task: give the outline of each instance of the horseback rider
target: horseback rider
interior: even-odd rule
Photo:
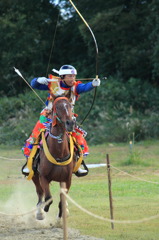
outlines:
[[[24,156],[28,159],[36,139],[39,135],[41,129],[46,129],[52,121],[50,117],[53,101],[53,96],[55,97],[60,96],[64,96],[68,98],[73,108],[75,103],[79,96],[79,94],[90,91],[95,87],[100,86],[100,79],[95,79],[92,81],[84,84],[79,81],[76,81],[77,70],[73,66],[69,65],[63,65],[59,71],[53,69],[54,72],[59,74],[59,77],[56,77],[50,74],[49,78],[44,77],[34,78],[31,82],[32,88],[40,90],[45,90],[50,91],[46,102],[46,106],[40,114],[40,117],[33,130],[30,136],[26,141],[25,145],[22,149]],[[73,135],[81,146],[83,151],[84,156],[88,155],[88,147],[87,143],[85,139],[86,133],[85,131],[77,127],[73,133]],[[86,173],[87,171],[83,169],[79,168],[77,173]],[[26,166],[23,170],[23,173],[29,173],[29,170]]]

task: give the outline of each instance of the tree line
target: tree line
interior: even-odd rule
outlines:
[[[86,128],[89,132],[88,140],[92,143],[99,143],[103,141],[126,141],[135,132],[136,139],[142,139],[150,137],[159,137],[159,131],[158,121],[159,113],[158,105],[159,87],[159,18],[158,14],[159,4],[159,0],[96,0],[92,1],[88,0],[74,1],[74,3],[89,24],[96,38],[99,47],[98,68],[99,76],[101,79],[106,76],[108,80],[103,80],[100,88],[98,89],[95,104],[86,122]],[[46,76],[51,72],[52,68],[59,69],[62,64],[72,64],[77,70],[79,78],[95,77],[96,59],[96,52],[93,39],[88,29],[78,15],[68,0],[55,1],[53,0],[1,0],[0,3],[0,63],[0,91],[1,95],[0,108],[3,113],[0,118],[0,143],[7,142],[8,137],[21,140],[26,138],[27,132],[31,131],[42,106],[37,103],[25,82],[14,72],[13,67],[18,68],[29,83],[33,77]],[[89,93],[82,97],[76,107],[76,112],[80,114],[79,123],[88,111],[92,102],[93,93]],[[10,136],[10,126],[13,125],[14,130]],[[20,132],[17,138],[17,131]],[[32,107],[31,99],[34,103]],[[18,122],[19,118],[23,122]]]
[[[29,81],[34,76],[46,75],[53,67],[58,68],[62,65],[68,63],[74,65],[77,69],[80,77],[93,77],[95,74],[95,50],[94,43],[89,31],[72,7],[69,1],[59,1],[56,5],[54,1],[46,0],[26,0],[22,1],[18,0],[1,0],[0,5],[0,21],[1,25],[0,32],[0,48],[1,52],[0,59],[1,63],[0,72],[1,93],[12,96],[23,91],[26,86],[16,75],[13,70],[14,65],[20,69]],[[147,81],[158,86],[159,68],[159,18],[158,14],[159,0],[118,0],[110,1],[100,0],[89,1],[91,0],[80,1],[74,0],[74,2],[91,27],[96,37],[99,48],[99,76],[119,76],[126,82],[131,77],[141,79],[141,82]],[[52,44],[53,46],[52,56],[50,56]]]

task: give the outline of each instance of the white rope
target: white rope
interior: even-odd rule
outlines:
[[[121,172],[133,178],[137,179],[141,181],[155,184],[159,184],[159,182],[155,182],[146,180],[135,176],[128,173],[117,168],[112,165],[109,165],[116,170]]]
[[[159,182],[155,182],[146,180],[135,176],[128,173],[124,171],[119,169],[120,168],[117,168],[112,165],[109,165],[116,170],[125,174],[133,178],[141,181],[150,183],[155,184],[159,184]],[[1,156],[0,155],[0,159],[2,159],[12,161],[23,161],[26,159],[14,159],[8,158]],[[96,164],[88,164],[87,167],[90,168],[95,168],[96,166],[94,165]],[[107,165],[105,164],[99,164],[99,166],[96,167],[99,167],[101,166],[102,167]]]
[[[122,224],[127,224],[140,223],[148,221],[159,218],[159,214],[145,218],[137,220],[114,220],[107,218],[102,217],[90,212],[91,211],[89,211],[81,206],[72,199],[69,195],[65,193],[65,189],[61,189],[61,191],[72,203],[82,211],[93,217],[98,219],[101,220],[108,222],[110,222]]]
[[[34,209],[32,210],[24,213],[14,214],[9,214],[2,212],[0,212],[0,215],[4,215],[9,217],[18,216],[22,216],[30,214],[36,211],[38,209]],[[54,198],[52,198],[48,199],[45,203],[44,201],[41,205],[41,207],[44,209],[45,206],[50,203],[53,199]]]
[[[24,159],[13,159],[0,156],[0,159],[3,159],[13,161],[11,160],[15,161],[19,161],[23,160],[24,162]]]
[[[129,176],[133,178],[141,181],[150,183],[155,184],[159,184],[159,182],[155,182],[146,180],[139,177],[137,177],[128,173],[124,171],[119,169],[120,168],[117,168],[112,165],[110,165],[112,168]],[[2,159],[12,161],[23,161],[26,159],[14,159],[8,158],[1,156],[0,155],[0,159]],[[90,168],[95,168],[95,166],[96,168],[95,164],[88,164],[87,167]],[[107,165],[105,164],[99,164],[99,166],[96,166],[99,167],[102,166],[102,167]]]
[[[146,222],[152,220],[159,218],[159,214],[145,218],[137,220],[114,220],[107,218],[102,217],[90,212],[91,211],[89,211],[81,206],[76,202],[67,194],[66,193],[66,189],[62,189],[62,187],[60,192],[64,194],[72,203],[82,211],[93,217],[98,219],[101,220],[108,222],[110,222],[122,224],[133,224]],[[36,209],[34,209],[25,213],[17,214],[8,214],[1,212],[0,211],[0,215],[3,215],[11,217],[20,216],[22,216],[30,214],[36,211]],[[53,198],[50,199],[46,202],[42,203],[42,207],[44,208],[50,201],[52,201]]]

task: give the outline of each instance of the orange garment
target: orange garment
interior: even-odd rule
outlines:
[[[83,132],[77,128],[76,127],[75,132],[72,133],[72,136],[76,138],[74,139],[76,139],[78,143],[81,147],[83,151],[83,155],[85,156],[89,154],[89,149],[86,141],[83,135]]]
[[[30,157],[29,156],[33,147],[33,145],[35,141],[39,135],[41,131],[41,129],[46,129],[49,123],[50,124],[52,121],[48,113],[46,110],[43,110],[40,115],[40,117],[32,131],[32,132],[29,138],[27,139],[25,144],[23,148],[22,149],[23,153],[26,157]],[[79,129],[77,128],[74,130],[76,131],[71,134],[74,136],[78,143],[81,147],[83,151],[83,155],[85,156],[89,154],[89,149],[86,141],[84,137],[84,133]]]

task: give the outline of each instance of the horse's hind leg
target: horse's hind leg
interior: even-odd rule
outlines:
[[[52,203],[53,202],[52,197],[49,186],[49,184],[46,178],[42,176],[40,178],[40,182],[45,195],[45,204],[44,211],[47,212],[49,211],[49,208]]]

